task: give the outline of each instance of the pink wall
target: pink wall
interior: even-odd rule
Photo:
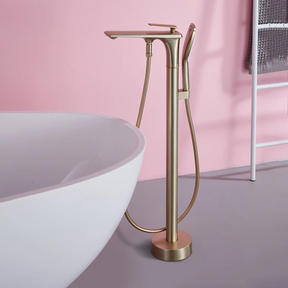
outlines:
[[[191,107],[197,135],[200,157],[201,172],[245,165],[249,163],[251,76],[243,69],[248,37],[251,0],[149,0],[145,1],[129,0],[108,1],[82,0],[5,0],[0,2],[0,110],[56,110],[89,112],[113,115],[135,123],[142,89],[145,67],[145,42],[140,39],[120,39],[112,41],[103,34],[104,30],[147,30],[147,22],[176,24],[184,36],[190,23],[194,22],[197,27],[197,33],[190,61],[191,91]],[[165,174],[165,53],[163,44],[156,40],[153,45],[152,70],[142,128],[147,140],[147,148],[140,179],[162,178]],[[278,140],[288,138],[287,127],[287,88],[280,88],[275,95],[275,90],[260,92],[258,111],[258,141]],[[184,103],[180,103],[179,152],[179,174],[186,174],[194,172],[190,137],[184,109]],[[288,159],[288,149],[286,145],[258,150],[257,162]],[[287,75],[286,71],[262,76],[261,81],[286,81]]]

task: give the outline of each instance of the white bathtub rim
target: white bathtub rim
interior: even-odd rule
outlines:
[[[101,114],[91,113],[63,111],[4,111],[0,111],[0,115],[5,114],[56,114],[91,117],[94,118],[104,118],[111,121],[116,121],[126,126],[136,134],[138,141],[138,146],[129,156],[122,160],[108,167],[94,173],[89,174],[66,182],[48,186],[42,188],[24,192],[13,195],[0,198],[0,203],[15,200],[19,198],[30,196],[46,192],[68,186],[72,185],[98,177],[105,174],[110,173],[128,164],[138,157],[142,157],[146,146],[146,139],[142,133],[137,127],[130,123],[120,118],[112,116]]]

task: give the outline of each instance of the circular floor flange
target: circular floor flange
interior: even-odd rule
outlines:
[[[181,230],[178,230],[178,241],[171,243],[166,241],[166,231],[154,234],[151,241],[152,241],[152,247],[151,249],[152,253],[156,258],[167,261],[176,261],[183,260],[190,256],[192,252],[192,240],[191,236],[187,233]]]

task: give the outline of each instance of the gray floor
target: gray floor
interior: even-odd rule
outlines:
[[[150,243],[151,235],[142,233],[135,229],[123,218],[118,228],[105,248],[87,269],[69,288],[115,287],[120,288],[145,288],[149,287],[182,288],[227,288],[288,288],[288,162],[274,162],[257,166],[257,182],[249,182],[249,168],[245,167],[201,174],[200,190],[196,203],[189,215],[180,223],[179,228],[189,233],[193,240],[192,244],[193,252],[188,259],[178,262],[166,262],[155,259],[150,252]],[[140,225],[156,228],[163,226],[165,222],[165,179],[139,182],[129,207],[130,213]],[[179,209],[181,213],[186,207],[186,203],[190,200],[191,190],[194,186],[194,176],[179,177]]]

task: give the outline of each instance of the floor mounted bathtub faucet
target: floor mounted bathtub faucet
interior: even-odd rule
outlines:
[[[189,26],[183,49],[182,65],[183,79],[183,89],[179,91],[179,46],[182,36],[177,30],[177,25],[148,24],[154,26],[170,28],[170,31],[107,31],[104,33],[112,39],[121,38],[143,38],[146,43],[146,53],[147,59],[146,74],[140,107],[136,127],[140,127],[141,120],[145,102],[149,78],[152,53],[152,42],[157,39],[163,42],[166,49],[167,79],[167,85],[166,89],[167,97],[166,103],[167,107],[166,142],[166,226],[158,229],[149,229],[141,227],[134,222],[127,211],[125,214],[129,222],[136,228],[141,231],[149,233],[155,233],[152,238],[152,254],[159,259],[169,261],[174,261],[183,260],[192,254],[192,237],[187,233],[178,229],[178,223],[188,214],[192,207],[197,196],[199,185],[199,164],[197,148],[194,130],[190,110],[189,99],[190,95],[189,86],[189,74],[188,63],[195,35],[196,29],[194,23]],[[185,99],[186,110],[192,138],[194,153],[196,178],[194,192],[190,203],[182,215],[178,219],[178,100]]]

